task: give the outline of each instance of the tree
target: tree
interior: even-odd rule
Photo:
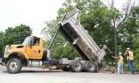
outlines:
[[[2,57],[4,49],[3,50],[4,42],[4,32],[0,32],[0,59]]]
[[[124,37],[125,41],[122,41],[123,45],[123,46],[128,47],[129,47],[133,50],[134,54],[134,60],[135,66],[134,66],[136,71],[139,71],[139,64],[138,66],[139,60],[138,62],[139,58],[139,44],[138,46],[139,42],[139,6],[134,6],[133,8],[132,6],[129,17],[125,23],[124,24],[122,29],[124,32],[123,33],[121,32],[123,34],[122,37],[123,39]]]
[[[9,28],[5,30],[5,40],[4,38],[5,42],[4,40],[5,45],[10,44],[21,44],[26,37],[31,35],[32,33],[32,31],[30,27],[22,24],[18,26],[13,27],[15,28],[9,27]]]

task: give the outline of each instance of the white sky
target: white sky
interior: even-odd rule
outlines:
[[[63,2],[65,1],[63,0],[0,0],[0,31],[3,31],[7,28],[11,26],[12,27],[22,24],[24,24],[30,26],[35,34],[39,34],[42,28],[46,26],[44,23],[44,22],[49,21],[55,18],[57,14],[58,9],[61,7]],[[122,4],[127,0],[114,0],[116,1],[115,4],[118,8],[121,8]],[[108,1],[106,0],[102,0],[106,3]]]
[[[12,27],[19,25],[22,23],[23,24],[30,26],[35,34],[38,33],[36,34],[40,33],[41,29],[46,26],[44,23],[46,21],[48,21],[55,18],[57,14],[57,10],[62,6],[63,0],[0,0],[0,31],[3,31],[7,28],[11,26]]]

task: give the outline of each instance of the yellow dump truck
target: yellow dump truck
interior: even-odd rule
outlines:
[[[88,33],[82,26],[77,19],[79,12],[78,8],[66,14],[60,24],[55,35],[54,35],[53,39],[48,48],[50,48],[46,50],[43,47],[44,42],[43,42],[42,38],[41,38],[34,36],[30,36],[25,39],[22,44],[16,45],[7,45],[5,49],[4,55],[2,59],[2,61],[5,65],[6,63],[7,71],[10,73],[16,73],[20,72],[22,67],[34,67],[47,68],[51,66],[55,66],[63,70],[77,72],[84,71],[93,72],[98,70],[98,63],[100,63],[106,53],[105,52],[105,47],[104,47],[100,49],[99,47]],[[51,45],[52,45],[57,33],[60,32],[67,41],[69,41],[72,46],[77,50],[81,57],[73,60],[68,60],[67,58],[63,58],[59,60],[57,60],[51,59],[50,55],[50,51]]]

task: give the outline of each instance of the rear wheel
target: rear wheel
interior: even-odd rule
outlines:
[[[85,65],[85,70],[88,72],[95,72],[96,70],[96,65],[92,62],[86,62]]]
[[[20,72],[22,67],[21,60],[16,58],[14,58],[10,59],[7,63],[7,69],[8,73],[16,73]]]
[[[70,66],[71,71],[75,72],[79,72],[82,71],[82,65],[79,61],[75,61],[71,63]]]

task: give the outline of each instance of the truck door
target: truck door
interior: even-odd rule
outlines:
[[[33,38],[32,43],[31,48],[30,46],[31,52],[30,59],[42,59],[42,53],[43,47],[42,49],[40,38],[34,37]]]
[[[25,52],[27,55],[28,59],[42,59],[43,53],[43,43],[40,38],[32,36],[27,37],[24,41],[23,44],[25,47]]]

